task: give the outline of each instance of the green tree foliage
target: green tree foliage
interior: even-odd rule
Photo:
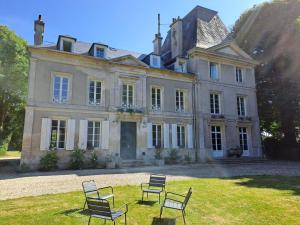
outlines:
[[[237,21],[233,29],[233,35],[240,46],[250,55],[260,63],[256,68],[256,75],[258,106],[262,131],[268,133],[270,137],[264,139],[265,146],[272,156],[296,159],[300,159],[299,129],[300,125],[300,20],[300,1],[296,0],[275,0],[254,7],[246,11]]]
[[[8,146],[17,149],[21,149],[22,138],[24,119],[24,111],[25,101],[27,94],[27,82],[29,63],[28,53],[26,48],[27,44],[23,39],[19,37],[5,26],[0,26],[0,146]]]

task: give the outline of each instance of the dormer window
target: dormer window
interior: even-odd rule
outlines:
[[[176,72],[180,72],[185,73],[187,72],[187,64],[185,59],[179,59],[177,58],[174,69]]]
[[[105,59],[106,58],[106,54],[107,52],[108,46],[100,43],[93,43],[89,51],[89,54],[97,58]]]
[[[96,57],[99,58],[104,58],[104,52],[105,54],[104,48],[102,48],[96,47]]]
[[[72,37],[68,36],[64,36],[60,35],[58,39],[57,48],[61,51],[69,52],[73,52],[74,50],[74,45],[76,41],[76,39]]]
[[[63,43],[62,50],[67,52],[71,52],[72,50],[72,42],[71,41],[63,40]]]
[[[150,55],[150,66],[157,68],[160,68],[161,66],[161,61],[160,56],[156,55]]]

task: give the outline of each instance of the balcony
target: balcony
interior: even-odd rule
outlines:
[[[143,113],[143,109],[141,108],[139,108],[133,105],[129,105],[123,104],[121,107],[117,108],[117,111],[121,113],[131,113],[129,114],[137,113],[141,113],[139,114]]]

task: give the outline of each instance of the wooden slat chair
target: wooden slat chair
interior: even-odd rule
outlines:
[[[158,194],[159,196],[159,204],[160,202],[160,195],[165,189],[166,177],[165,175],[155,174],[151,174],[150,178],[149,183],[143,183],[141,184],[142,196],[142,203],[144,200],[144,193],[147,193],[147,197],[148,199],[148,194],[150,193],[154,194]],[[144,187],[144,185],[149,185],[146,187]]]
[[[105,220],[105,224],[107,219],[113,221],[114,225],[116,224],[116,220],[120,217],[124,215],[125,215],[125,225],[127,224],[127,217],[126,215],[128,211],[128,204],[124,204],[124,205],[117,209],[111,209],[110,206],[109,202],[106,200],[100,200],[97,198],[86,197],[86,201],[87,199],[87,204],[88,210],[90,214],[88,225],[90,224],[92,217]]]
[[[182,213],[184,224],[186,224],[185,218],[186,212],[185,214],[185,209],[192,194],[192,188],[189,188],[189,190],[187,194],[185,195],[178,194],[171,192],[166,192],[165,195],[165,199],[161,207],[160,214],[160,218],[162,217],[163,209],[164,208],[168,208],[178,210],[180,210]],[[172,195],[180,198],[184,200],[182,201],[170,197],[168,196]]]
[[[104,187],[100,188],[97,188],[96,184],[94,180],[89,180],[91,181],[84,181],[82,184],[83,189],[85,196],[85,198],[89,197],[93,197],[98,199],[101,200],[106,200],[110,198],[112,198],[113,202],[113,208],[114,206],[114,200],[113,187],[109,186]],[[112,194],[100,194],[100,190],[104,190],[102,189],[110,189],[111,193]],[[84,210],[87,203],[87,201],[86,199],[83,208]]]

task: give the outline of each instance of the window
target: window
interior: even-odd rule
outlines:
[[[184,148],[185,146],[185,127],[181,125],[177,125],[177,144],[179,148]]]
[[[150,64],[151,66],[156,68],[160,68],[160,56],[155,55],[151,55],[150,58]]]
[[[52,120],[51,125],[51,135],[50,148],[63,149],[65,148],[66,125],[66,121],[64,120]]]
[[[87,142],[87,148],[89,149],[100,148],[100,122],[98,121],[88,121]]]
[[[237,106],[238,116],[244,116],[246,115],[245,108],[245,98],[240,96],[238,96],[237,99]]]
[[[220,114],[220,95],[215,93],[211,93],[210,96],[210,102],[211,114]]]
[[[186,73],[187,72],[186,65],[186,61],[178,61],[175,65],[175,71],[180,72]]]
[[[69,78],[58,76],[54,76],[53,95],[53,101],[57,103],[66,103],[68,100],[68,94]]]
[[[222,150],[222,146],[221,131],[221,127],[219,126],[212,126],[211,129],[211,134],[212,144],[212,148],[214,151],[221,150]]]
[[[90,81],[89,84],[89,104],[95,104],[97,105],[101,103],[101,82],[99,81]]]
[[[133,105],[133,85],[129,84],[123,84],[122,97],[122,106],[125,107],[132,107]]]
[[[72,42],[71,41],[63,40],[63,43],[62,50],[68,52],[72,52]]]
[[[184,92],[179,90],[176,90],[176,111],[179,112],[183,112],[184,110]]]
[[[105,58],[105,50],[102,48],[97,47],[96,50],[96,57],[101,58]]]
[[[243,82],[243,78],[242,69],[238,67],[236,67],[236,82],[241,83]]]
[[[239,133],[240,145],[241,149],[245,151],[246,150],[248,150],[248,141],[247,132],[247,128],[243,127],[239,127]]]
[[[210,79],[213,80],[217,80],[219,79],[218,70],[218,64],[210,62]]]
[[[152,110],[158,111],[161,110],[161,89],[159,88],[154,88],[154,86],[151,90],[152,102]]]
[[[154,125],[156,124],[152,125],[152,143],[155,148],[160,148],[162,147],[161,142],[161,125]]]

